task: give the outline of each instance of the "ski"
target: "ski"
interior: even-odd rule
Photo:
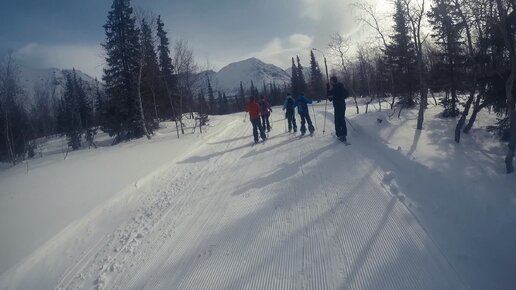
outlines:
[[[339,139],[338,140],[347,146],[351,145],[352,144],[347,141],[348,140],[343,140]]]

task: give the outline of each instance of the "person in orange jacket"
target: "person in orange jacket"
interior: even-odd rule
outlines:
[[[259,141],[258,132],[259,131],[260,136],[264,142],[266,138],[266,136],[265,131],[261,123],[260,115],[261,111],[261,109],[258,103],[257,104],[254,97],[250,97],[250,101],[246,104],[246,113],[247,111],[249,113],[249,117],[253,127],[253,131],[254,141],[256,143]]]

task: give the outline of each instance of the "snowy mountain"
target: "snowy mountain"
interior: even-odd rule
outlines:
[[[31,99],[34,95],[35,87],[39,86],[43,86],[52,85],[55,77],[55,83],[58,96],[63,89],[65,82],[65,75],[72,72],[72,69],[45,68],[37,69],[25,67],[20,67],[19,83],[22,88],[27,96]],[[92,77],[76,69],[76,73],[78,77],[82,79],[87,85],[94,85],[96,80]]]
[[[251,82],[251,80],[260,91],[262,89],[264,82],[267,86],[271,83],[275,83],[282,86],[285,83],[290,83],[290,75],[282,69],[272,64],[268,64],[256,58],[250,58],[229,64],[216,72],[211,71],[199,73],[205,77],[207,73],[209,77],[214,90],[220,90],[225,92],[230,95],[239,93],[238,92],[241,80],[245,90],[249,89]]]

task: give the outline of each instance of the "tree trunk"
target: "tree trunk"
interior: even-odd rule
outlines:
[[[157,110],[156,99],[155,92],[152,86],[151,87],[151,91],[153,98],[153,102],[154,106],[155,116],[156,120],[159,120],[158,112]]]
[[[487,103],[483,103],[480,105],[475,105],[473,112],[467,125],[464,127],[463,132],[463,133],[468,134],[472,127],[477,117],[477,115],[481,110],[487,106]],[[480,101],[480,98],[479,99]]]
[[[169,88],[167,80],[164,79],[163,81],[165,85],[166,91],[170,104],[173,118],[175,123],[177,136],[179,140],[180,135],[179,134],[178,117],[173,104],[172,95]]]
[[[141,85],[142,73],[143,61],[140,61],[137,89],[137,98],[140,114],[140,125],[145,135],[149,140],[151,139],[150,134],[149,134],[145,124],[145,120],[142,102],[141,93]]]
[[[16,165],[16,161],[14,155],[13,145],[12,142],[12,138],[10,138],[11,134],[10,133],[11,130],[9,126],[9,123],[8,114],[6,110],[5,115],[5,136],[6,144],[8,151],[10,162],[13,164],[11,165]]]
[[[507,106],[507,112],[510,124],[509,131],[509,137],[508,150],[505,158],[506,172],[510,173],[514,172],[513,160],[516,147],[516,121],[515,102],[513,94],[513,89],[516,76],[516,54],[514,44],[514,36],[509,31],[507,20],[508,9],[503,5],[501,0],[496,0],[500,20],[499,27],[503,37],[505,45],[509,53],[511,64],[511,72],[505,83]]]
[[[505,158],[506,170],[508,174],[514,172],[513,159],[515,154],[516,144],[516,121],[515,104],[513,94],[513,88],[516,77],[516,58],[513,53],[511,63],[511,72],[507,80],[506,85],[506,91],[508,116],[510,124],[509,131],[509,138],[508,149],[507,154]]]
[[[431,91],[431,95],[434,101],[435,106],[439,105],[438,104],[437,100],[436,99],[433,91]]]
[[[463,127],[466,120],[466,118],[469,113],[469,111],[474,99],[475,90],[474,88],[471,92],[470,90],[470,95],[465,105],[464,111],[462,112],[461,117],[458,122],[455,129],[455,141],[460,144],[461,131],[462,127]]]

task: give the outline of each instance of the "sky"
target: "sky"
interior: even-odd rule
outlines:
[[[292,56],[299,55],[307,66],[309,50],[314,47],[324,51],[327,47],[331,34],[338,32],[343,34],[356,33],[357,24],[352,13],[351,0],[167,0],[131,0],[134,9],[142,9],[161,15],[171,42],[181,39],[188,41],[200,67],[218,70],[230,63],[251,57],[255,57],[283,68],[289,68]],[[76,68],[93,76],[101,77],[104,64],[104,51],[100,45],[105,39],[104,25],[112,0],[17,0],[4,2],[0,11],[0,54],[4,54],[9,50],[13,51],[19,63],[24,66],[39,67]]]

